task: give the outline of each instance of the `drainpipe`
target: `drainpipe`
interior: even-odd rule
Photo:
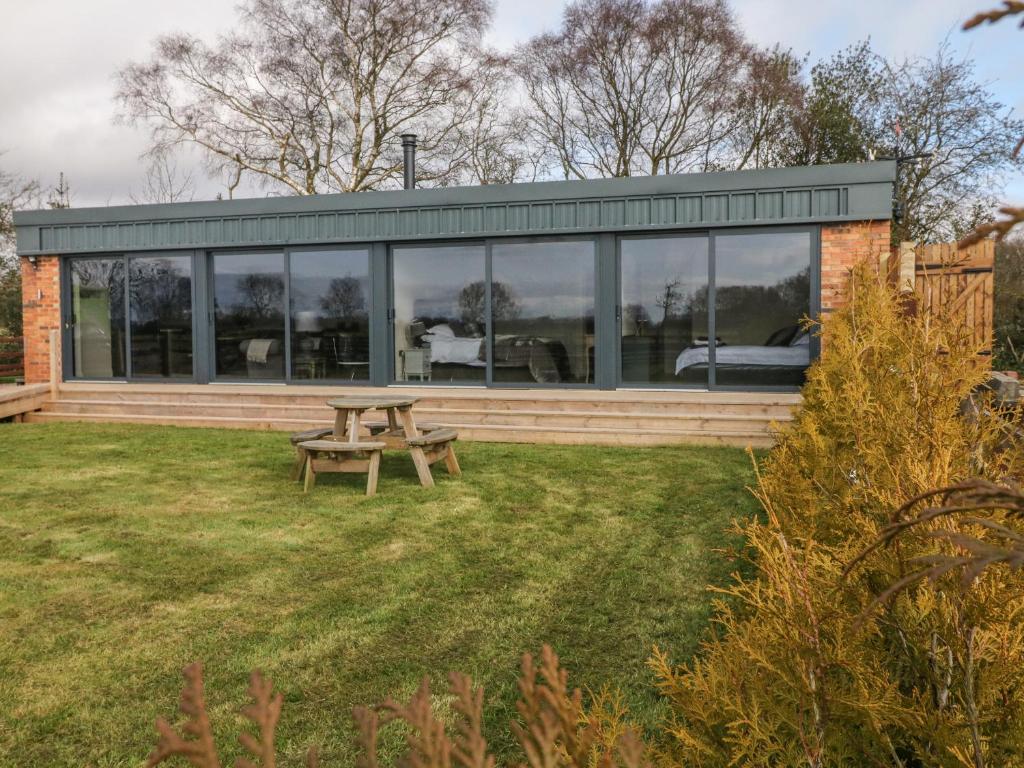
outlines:
[[[416,171],[415,167],[416,157],[417,135],[412,133],[401,134],[403,151],[404,167],[404,189],[409,190],[415,188],[416,182]]]

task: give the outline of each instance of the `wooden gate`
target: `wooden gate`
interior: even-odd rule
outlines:
[[[910,253],[913,252],[913,286],[922,303],[921,309],[946,313],[960,320],[972,332],[976,345],[986,353],[990,353],[993,340],[993,309],[995,242],[987,239],[965,250],[958,250],[956,243],[946,243],[918,245],[906,242],[901,248],[899,281],[909,288],[910,276]]]

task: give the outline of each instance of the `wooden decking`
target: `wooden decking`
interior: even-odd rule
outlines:
[[[481,441],[642,446],[687,443],[714,443],[762,446],[771,445],[771,423],[787,421],[800,400],[797,394],[702,392],[484,389],[447,387],[408,387],[380,389],[310,386],[258,385],[191,385],[96,383],[63,383],[57,399],[42,403],[42,410],[25,415],[28,422],[69,421],[95,421],[293,431],[332,423],[334,413],[325,401],[338,395],[400,394],[420,398],[415,407],[417,419],[458,429],[461,439]]]

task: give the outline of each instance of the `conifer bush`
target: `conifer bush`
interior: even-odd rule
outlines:
[[[978,391],[988,371],[965,331],[948,317],[909,312],[905,299],[865,268],[852,275],[848,305],[823,323],[823,355],[809,372],[801,411],[760,466],[756,491],[766,516],[741,525],[757,575],[735,579],[716,603],[715,628],[695,661],[676,668],[661,651],[651,659],[660,688],[671,704],[669,760],[680,766],[973,766],[1024,766],[1024,574],[998,562],[969,584],[950,568],[923,579],[906,579],[923,563],[955,553],[956,538],[939,535],[955,523],[939,516],[917,525],[916,535],[870,548],[909,499],[973,478],[1005,482],[1021,478],[1024,454],[1014,421]],[[983,542],[994,531],[975,523],[970,534]]]

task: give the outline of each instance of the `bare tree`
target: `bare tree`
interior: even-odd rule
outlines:
[[[194,198],[194,184],[192,171],[180,171],[176,160],[169,151],[149,152],[149,162],[146,169],[144,186],[139,194],[130,193],[129,197],[134,204],[187,202]]]
[[[478,178],[465,137],[474,118],[483,143],[490,136],[491,118],[499,104],[485,86],[495,81],[489,72],[498,62],[481,51],[480,39],[492,12],[485,0],[248,0],[241,10],[239,28],[210,46],[184,33],[160,38],[151,62],[130,64],[119,73],[118,99],[126,121],[150,125],[156,151],[190,143],[202,148],[213,172],[227,175],[229,196],[245,174],[293,194],[372,189],[398,185],[401,175],[400,133],[413,132],[420,134],[418,179],[436,185]]]
[[[41,190],[38,182],[21,178],[0,169],[0,268],[8,267],[15,263],[15,231],[13,217],[14,211],[24,208],[39,207]]]
[[[895,151],[904,156],[923,156],[917,163],[901,163],[898,195],[903,211],[902,221],[895,229],[898,238],[922,241],[962,237],[992,216],[1007,173],[1022,166],[1021,158],[1013,156],[1013,148],[1024,131],[1024,123],[993,97],[985,84],[975,80],[973,62],[954,57],[948,43],[943,43],[933,57],[886,64],[886,98],[883,104],[883,122],[898,129]]]
[[[806,89],[802,82],[802,73],[805,62],[789,50],[777,46],[768,50],[751,52],[733,104],[731,117],[733,131],[728,139],[733,165],[736,169],[774,167],[787,164],[788,150],[795,142],[799,116],[804,108]]]
[[[724,163],[725,141],[734,128],[730,115],[739,81],[751,53],[723,0],[578,0],[567,8],[560,32],[540,35],[518,49],[514,60],[529,104],[528,123],[532,139],[547,150],[549,163],[565,178],[667,173],[716,168]]]

